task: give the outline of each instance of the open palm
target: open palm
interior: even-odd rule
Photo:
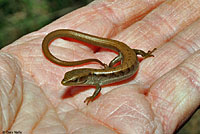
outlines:
[[[196,0],[184,0],[174,1],[154,0],[150,1],[132,0],[117,0],[113,1],[107,0],[97,0],[87,6],[66,15],[40,30],[25,36],[4,48],[0,51],[1,103],[1,131],[5,130],[20,131],[24,133],[29,133],[42,134],[47,133],[100,134],[110,134],[114,133],[129,134],[140,134],[144,133],[153,134],[171,134],[200,106],[200,18],[200,2]],[[132,48],[142,49],[146,51],[158,48],[154,53],[154,57],[144,59],[141,63],[138,71],[134,78],[126,82],[109,86],[103,87],[100,96],[88,105],[83,102],[86,97],[92,95],[94,88],[89,87],[87,90],[82,87],[66,87],[60,84],[65,72],[77,68],[83,67],[102,68],[97,64],[90,64],[78,67],[62,67],[52,63],[44,57],[41,46],[43,38],[50,32],[57,29],[72,29],[103,37],[112,38],[124,42]],[[60,39],[56,39],[52,44],[51,50],[53,54],[63,60],[74,61],[82,59],[96,58],[108,64],[117,54],[107,51],[99,51],[97,54],[92,52],[97,48],[89,48],[84,45]]]

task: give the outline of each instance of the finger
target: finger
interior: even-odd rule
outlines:
[[[164,0],[141,1],[139,0],[125,0],[127,1],[117,0],[113,1],[107,0],[98,0],[93,2],[87,6],[79,9],[71,13],[66,15],[53,23],[44,28],[43,31],[51,31],[57,29],[67,28],[74,29],[96,35],[106,37],[110,37],[114,35],[118,32],[127,27],[140,19],[163,2]]]
[[[126,30],[119,34],[116,38],[117,39],[121,40],[133,48],[139,48],[147,51],[151,48],[152,49],[155,47],[159,47],[171,39],[180,32],[188,26],[196,21],[200,16],[200,2],[195,0],[168,0],[159,6],[147,15],[140,21],[134,24],[129,26]]]
[[[140,68],[137,75],[135,79],[138,83],[142,83],[147,86],[148,85],[150,85],[160,77],[169,71],[174,68],[182,62],[187,58],[200,49],[200,23],[200,19],[185,29],[171,40],[167,43],[161,46],[158,50],[154,52],[154,57],[150,59],[148,59],[144,61],[140,64]]]
[[[22,74],[19,63],[18,63],[14,57],[5,53],[0,53],[0,116],[1,120],[0,124],[1,124],[0,130],[1,132],[10,129],[14,122],[19,110],[23,99],[22,100],[23,92],[23,79]]]
[[[200,51],[197,51],[191,56],[184,61],[184,62],[168,73],[155,82],[150,90],[149,95],[148,95],[153,107],[154,112],[159,116],[166,132],[167,133],[171,133],[176,129],[191,115],[194,110],[200,106]]]

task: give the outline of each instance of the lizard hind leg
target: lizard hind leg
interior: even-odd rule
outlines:
[[[123,57],[121,53],[118,54],[120,55],[118,55],[109,63],[109,67],[113,67],[114,65],[120,61],[122,62],[123,61]],[[121,64],[122,64],[122,63],[121,62]]]
[[[155,56],[151,54],[157,49],[155,47],[152,51],[148,51],[147,53],[142,50],[136,49],[131,49],[137,54],[135,55],[140,55],[145,58],[152,57],[153,57]]]

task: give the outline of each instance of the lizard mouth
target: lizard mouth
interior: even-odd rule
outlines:
[[[66,85],[67,83],[67,82],[64,78],[61,82],[62,85]]]
[[[84,84],[87,80],[86,77],[82,77],[72,80],[68,80],[64,78],[61,82],[62,85],[67,85],[65,86],[70,85],[71,85],[71,86]]]

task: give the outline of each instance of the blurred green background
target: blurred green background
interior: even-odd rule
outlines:
[[[60,17],[76,9],[86,5],[94,0],[0,0],[0,48],[1,48],[11,43],[23,35],[39,29],[47,24]],[[200,110],[198,110],[193,116],[186,124],[186,125],[177,132],[177,134],[200,134]]]

